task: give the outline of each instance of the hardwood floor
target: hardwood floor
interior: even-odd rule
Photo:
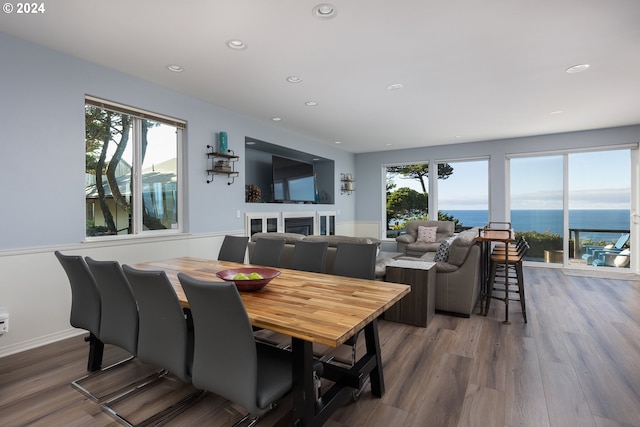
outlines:
[[[426,329],[380,320],[380,337],[383,354],[386,393],[382,399],[373,398],[367,389],[357,401],[346,404],[331,417],[325,427],[386,426],[514,427],[518,426],[553,427],[640,427],[640,282],[564,275],[560,269],[524,268],[529,323],[523,324],[518,303],[510,306],[511,325],[503,325],[504,305],[494,300],[489,317],[473,316],[468,319],[437,314]],[[102,411],[98,405],[70,387],[69,382],[85,373],[87,345],[78,337],[20,354],[0,359],[0,425],[8,426],[120,426],[118,422]],[[216,396],[208,395],[187,412],[167,424],[171,426],[229,426],[239,419],[244,410]],[[151,413],[159,405],[193,389],[174,381],[168,381],[149,392],[145,392],[121,409],[137,420]],[[260,426],[270,426],[287,411],[287,399],[279,407],[260,421]],[[121,351],[107,346],[105,361],[114,361],[123,356]],[[135,361],[130,369],[148,369]]]

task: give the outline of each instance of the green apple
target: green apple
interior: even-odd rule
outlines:
[[[263,279],[263,276],[256,272],[251,272],[248,276],[249,279],[252,280],[256,280]]]
[[[249,277],[243,273],[237,273],[233,278],[233,280],[249,280]]]

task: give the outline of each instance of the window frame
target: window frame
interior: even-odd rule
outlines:
[[[87,236],[85,227],[85,241],[89,242],[96,241],[103,241],[146,238],[151,237],[166,237],[170,235],[180,234],[184,232],[184,170],[182,166],[185,147],[187,122],[183,120],[106,100],[89,95],[85,95],[84,108],[90,106],[131,116],[132,120],[131,136],[132,150],[132,167],[131,174],[132,186],[131,203],[133,208],[132,215],[132,233],[96,236]],[[165,229],[144,230],[143,221],[143,184],[142,179],[143,175],[142,164],[142,120],[157,122],[176,128],[176,176],[177,184],[176,188],[177,194],[176,200],[177,222],[176,226]],[[87,218],[87,205],[85,200],[85,225]]]

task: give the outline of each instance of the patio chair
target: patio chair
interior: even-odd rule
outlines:
[[[582,259],[586,261],[586,263],[596,266],[600,266],[604,265],[604,252],[606,252],[610,255],[621,252],[624,248],[629,240],[630,236],[629,232],[621,235],[617,242],[613,245],[599,246],[590,246],[586,247],[587,251],[586,253],[582,255]]]

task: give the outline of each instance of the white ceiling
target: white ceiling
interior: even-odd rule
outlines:
[[[640,124],[640,0],[332,0],[338,15],[328,21],[313,17],[312,8],[323,1],[297,0],[57,0],[44,2],[46,11],[39,15],[0,14],[0,31],[155,83],[253,117],[310,136],[330,145],[340,140],[342,149],[355,153],[544,134],[636,124]],[[589,70],[574,75],[564,72],[569,66],[590,63]],[[239,38],[248,48],[237,51],[227,48],[226,41]],[[171,63],[184,67],[182,74],[166,70]],[[302,77],[302,83],[287,83],[287,76]],[[402,90],[389,91],[388,85],[402,83]],[[315,107],[304,106],[306,101],[319,102]],[[283,118],[280,122],[270,122],[275,116]]]

